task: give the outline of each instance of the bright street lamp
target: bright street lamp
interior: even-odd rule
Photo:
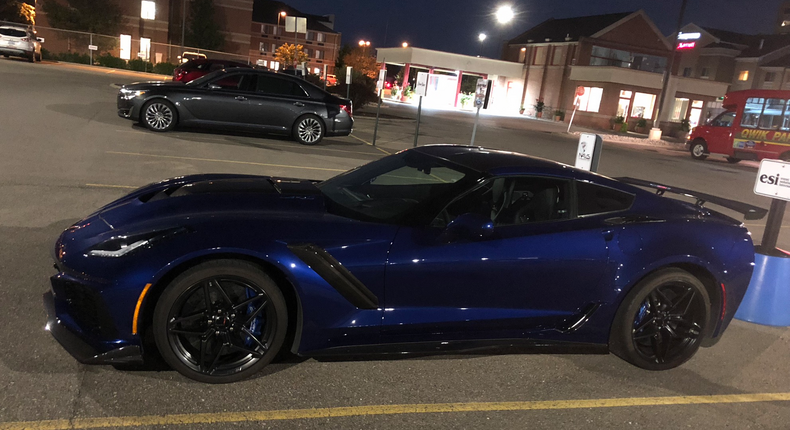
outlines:
[[[478,39],[480,43],[480,47],[478,56],[482,56],[483,43],[487,36],[485,33],[481,33],[478,35]]]
[[[359,46],[363,47],[364,46],[370,46],[370,41],[359,40]]]
[[[496,19],[498,23],[502,24],[506,24],[513,20],[515,15],[513,10],[510,5],[503,5],[498,7],[495,13]]]
[[[410,45],[406,42],[403,42],[402,45],[403,48],[406,48]]]

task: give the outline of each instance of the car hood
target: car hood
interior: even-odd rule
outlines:
[[[129,84],[122,85],[121,88],[129,90],[144,90],[159,87],[169,87],[184,86],[185,84],[184,82],[176,81],[149,81],[147,82],[137,82]]]
[[[176,178],[145,186],[102,208],[93,215],[102,221],[110,229],[128,230],[132,225],[167,219],[173,224],[181,224],[192,218],[230,216],[234,214],[271,213],[313,214],[318,215],[325,213],[324,197],[315,185],[317,181],[249,175],[213,175],[195,175]]]

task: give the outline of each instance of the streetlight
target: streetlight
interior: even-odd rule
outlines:
[[[515,13],[510,5],[502,5],[497,8],[495,13],[496,19],[498,23],[502,24],[506,24],[513,20]]]
[[[487,37],[488,36],[484,33],[481,33],[478,35],[478,39],[480,43],[479,55],[477,56],[482,56],[483,43]]]
[[[403,48],[406,48],[410,45],[406,42],[403,42],[402,45]]]
[[[368,46],[370,46],[370,41],[360,40],[359,42],[359,46],[363,47]]]

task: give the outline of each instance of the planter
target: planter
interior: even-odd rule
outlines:
[[[523,115],[525,111],[525,109],[524,108],[520,108],[519,110],[519,114],[522,114]]]
[[[645,127],[641,127],[637,126],[636,128],[635,126],[635,132],[643,134],[645,131]]]
[[[562,116],[558,115],[555,115],[554,120],[554,121],[558,122],[562,121]]]
[[[535,115],[536,118],[542,118],[542,112],[536,112]]]

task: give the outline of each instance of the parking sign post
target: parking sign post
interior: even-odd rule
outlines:
[[[424,72],[419,72],[418,75],[415,88],[415,94],[419,96],[417,116],[416,126],[413,146],[416,147],[418,142],[419,130],[420,126],[421,112],[422,99],[427,93],[427,86],[428,82],[429,74]]]
[[[381,109],[383,88],[384,82],[386,78],[386,69],[381,69],[379,72],[379,78],[377,82],[378,106],[377,104],[376,118],[374,128],[374,132],[373,136],[372,145],[375,146],[377,137],[377,131],[379,123],[380,109]]]
[[[776,248],[787,203],[790,199],[790,163],[776,160],[765,159],[761,162],[754,188],[755,194],[773,198],[762,240],[760,245],[755,247],[755,258],[753,275],[745,296],[734,318],[765,325],[780,326],[790,326],[790,265],[790,253]]]

